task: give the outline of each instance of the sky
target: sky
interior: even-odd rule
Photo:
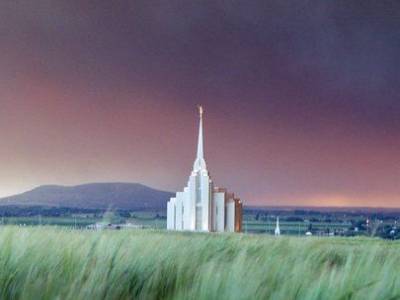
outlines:
[[[0,196],[19,193],[43,184],[73,185],[90,182],[139,182],[162,190],[177,191],[185,186],[195,158],[198,120],[196,105],[203,104],[205,111],[205,155],[209,171],[216,185],[231,189],[248,205],[381,206],[400,208],[400,1],[149,1],[5,0],[0,2]]]

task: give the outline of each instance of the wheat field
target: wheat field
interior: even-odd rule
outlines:
[[[202,234],[139,230],[103,231],[66,230],[52,227],[5,227],[0,227],[0,299],[234,299],[400,299],[400,243],[376,239],[358,238],[309,238],[260,236],[240,234]]]

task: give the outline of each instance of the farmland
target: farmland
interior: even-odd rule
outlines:
[[[314,235],[323,236],[377,236],[389,239],[400,239],[400,232],[398,226],[400,212],[396,210],[381,211],[377,210],[353,210],[349,209],[340,211],[334,210],[301,210],[249,208],[245,210],[243,221],[243,232],[247,233],[267,235],[273,234],[276,224],[276,219],[280,217],[280,227],[282,235],[304,236],[306,232],[310,232]],[[83,229],[99,224],[105,225],[110,224],[128,225],[132,227],[152,229],[166,229],[166,223],[165,210],[145,210],[135,211],[113,210],[90,210],[59,208],[23,207],[2,207],[0,211],[0,225],[33,226],[58,226],[77,229]]]
[[[398,262],[400,258],[400,242],[368,238],[313,238],[283,237],[277,238],[259,235],[174,233],[150,230],[98,231],[64,229],[51,227],[27,227],[3,226],[0,230],[0,299],[161,299],[379,299],[398,299],[400,295],[400,277],[398,273]]]

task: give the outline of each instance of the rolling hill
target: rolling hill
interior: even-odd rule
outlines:
[[[108,208],[130,210],[151,209],[165,209],[168,200],[173,194],[169,192],[161,191],[136,183],[93,183],[84,185],[70,186],[48,185],[38,187],[30,191],[20,194],[0,199],[0,206],[9,206],[13,205],[20,206],[38,206],[61,207],[88,209],[106,209]]]

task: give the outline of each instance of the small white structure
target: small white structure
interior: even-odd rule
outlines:
[[[279,236],[281,235],[279,223],[279,217],[277,217],[276,224],[275,232],[275,236]]]
[[[177,192],[175,197],[171,198],[167,205],[167,229],[170,230],[216,232],[240,232],[242,229],[242,202],[231,193],[228,193],[226,189],[215,187],[209,175],[204,157],[203,140],[203,107],[199,107],[200,120],[197,150],[197,154],[189,180],[187,185],[182,192]]]

